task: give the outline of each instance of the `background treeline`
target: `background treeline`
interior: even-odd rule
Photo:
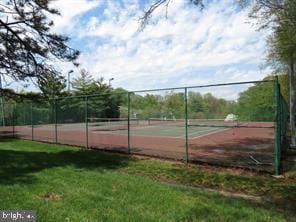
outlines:
[[[43,93],[32,93],[22,92],[26,97],[14,98],[8,98],[1,104],[0,117],[3,125],[12,125],[13,123],[17,125],[44,124],[54,123],[56,118],[58,123],[67,123],[84,122],[88,117],[88,121],[96,121],[96,118],[128,118],[128,92],[121,88],[114,89],[101,78],[96,81],[87,71],[82,70],[79,77],[73,79],[71,91],[67,91],[65,82],[52,78],[51,81],[44,84]],[[224,98],[220,98],[209,92],[203,93],[193,90],[188,90],[188,118],[193,119],[223,119],[230,113],[237,115],[240,121],[273,121],[275,116],[275,101],[274,86],[273,82],[262,82],[254,85],[240,93],[237,100],[228,100]],[[131,118],[144,119],[152,118],[175,119],[185,119],[184,92],[164,91],[143,94],[137,93],[130,93],[130,108]],[[288,102],[289,89],[287,76],[281,75],[279,79],[282,93]],[[219,87],[219,94],[222,94],[223,87]],[[271,79],[270,76],[264,79]]]
[[[176,93],[173,91],[171,91],[162,96],[158,95],[148,94],[143,96],[139,95],[133,95],[131,101],[131,105],[132,117],[137,118],[144,119],[151,118],[174,119],[185,119],[185,112],[184,93]],[[235,112],[236,107],[236,103],[233,101],[228,101],[224,99],[217,98],[210,93],[202,94],[198,92],[188,92],[188,118],[197,118],[201,119],[208,118],[225,118],[227,114]]]
[[[276,104],[274,86],[274,82],[262,82],[254,85],[245,90],[240,93],[237,100],[229,100],[222,98],[220,98],[209,92],[205,93],[197,92],[199,90],[189,90],[188,95],[188,118],[193,119],[225,119],[226,116],[231,113],[237,115],[238,119],[244,121],[274,121]],[[161,92],[156,92],[144,95],[132,95],[131,100],[131,107],[132,117],[142,119],[152,118],[173,119],[185,119],[184,93],[171,91],[161,96]],[[287,101],[289,100],[288,77],[285,75],[280,75],[279,80],[281,87],[281,91]],[[219,87],[219,94],[223,94],[223,90],[228,90],[229,86],[225,87]],[[273,77],[267,77],[263,80],[269,80]],[[210,89],[215,90],[215,87]]]

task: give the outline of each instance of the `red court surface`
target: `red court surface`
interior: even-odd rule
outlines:
[[[262,171],[273,172],[273,168],[274,130],[271,123],[266,123],[267,128],[255,128],[257,123],[252,123],[253,128],[228,128],[188,139],[188,156],[190,161],[195,162],[227,166],[249,168]],[[178,138],[159,136],[135,135],[131,134],[130,141],[130,149],[131,153],[171,159],[182,160],[186,160],[186,142],[185,138]],[[58,130],[56,135],[54,129],[34,128],[34,130],[29,126],[19,126],[14,129],[17,136],[24,139],[33,139],[37,141],[42,141],[56,143],[86,147],[87,145],[87,135],[85,130],[81,129],[77,130],[73,129],[68,131],[63,130]],[[124,152],[128,152],[128,138],[127,134],[120,134],[104,132],[97,133],[92,127],[88,132],[88,148],[100,149]]]

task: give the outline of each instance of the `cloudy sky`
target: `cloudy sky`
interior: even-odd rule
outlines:
[[[258,32],[247,16],[248,11],[240,11],[232,0],[213,1],[201,12],[194,6],[189,4],[190,0],[171,0],[166,18],[166,10],[162,7],[157,10],[148,25],[143,31],[139,31],[139,24],[138,19],[153,0],[55,0],[51,6],[61,11],[62,16],[53,18],[55,25],[54,30],[71,37],[70,45],[80,50],[81,54],[79,59],[80,67],[74,70],[74,76],[78,75],[79,69],[84,68],[96,77],[104,77],[107,82],[109,78],[114,78],[113,86],[132,90],[152,88],[198,85],[212,83],[258,80],[263,78],[269,70],[261,67],[264,63],[266,33]],[[69,64],[56,64],[65,73],[74,68]]]

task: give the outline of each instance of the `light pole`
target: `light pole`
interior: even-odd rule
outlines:
[[[115,80],[113,79],[115,78],[110,78],[109,81],[109,87],[111,87],[111,81]]]
[[[75,71],[71,70],[68,72],[68,93],[70,93],[70,74],[74,72]]]

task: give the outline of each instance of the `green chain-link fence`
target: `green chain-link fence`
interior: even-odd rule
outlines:
[[[278,175],[281,173],[280,170],[283,148],[285,141],[287,127],[288,117],[288,106],[286,101],[281,93],[280,85],[278,82],[278,78],[276,78],[275,83],[275,89],[276,105],[277,103],[276,110],[276,115],[275,142],[274,160],[275,170],[275,174]]]
[[[288,113],[287,104],[280,92],[280,88],[277,78],[275,80],[244,82],[177,88],[150,90],[82,96],[76,96],[40,101],[7,102],[1,104],[0,116],[2,124],[1,130],[2,135],[15,136],[19,138],[56,143],[74,145],[89,148],[93,148],[182,160],[186,161],[248,168],[273,172],[277,175],[280,175],[282,147],[285,141]]]

